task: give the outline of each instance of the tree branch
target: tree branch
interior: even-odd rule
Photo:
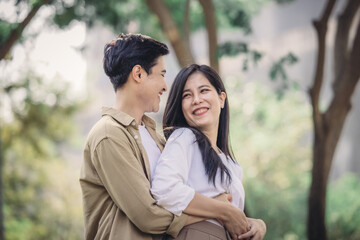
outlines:
[[[360,20],[360,16],[357,24],[357,28],[355,36],[348,61],[340,64],[345,64],[343,74],[338,78],[342,80],[338,82],[337,87],[334,91],[334,97],[326,114],[329,121],[334,122],[332,125],[335,125],[336,116],[338,116],[340,111],[343,111],[346,106],[350,107],[350,103],[351,97],[360,78]],[[337,65],[339,60],[335,59]]]
[[[161,0],[145,0],[149,8],[158,18],[161,26],[167,38],[170,42],[174,50],[180,65],[182,67],[192,63],[194,63],[194,59],[190,51],[187,47],[180,35],[178,28],[171,15],[165,3]]]
[[[41,0],[43,1],[38,1],[33,7],[26,17],[16,28],[12,30],[9,36],[6,40],[4,44],[0,47],[0,60],[2,60],[20,37],[23,31],[33,18],[41,7],[49,2],[49,0]]]
[[[353,83],[354,87],[360,77],[360,53],[360,16],[358,22],[357,30],[353,43],[352,52],[350,56],[350,60],[352,68],[350,72],[354,78]],[[360,7],[360,6],[358,6],[358,10]]]
[[[217,49],[218,45],[217,38],[217,27],[214,6],[212,0],[199,0],[204,12],[205,23],[208,35],[208,39],[209,55],[210,66],[216,70],[218,73],[219,71],[219,65],[217,55]]]
[[[316,69],[313,84],[309,91],[313,108],[313,115],[315,131],[319,136],[323,135],[317,131],[322,131],[322,128],[319,126],[322,126],[322,115],[319,110],[319,101],[320,93],[323,81],[324,70],[325,56],[325,50],[327,26],[328,20],[336,2],[336,0],[328,0],[327,4],[321,18],[313,23],[317,33],[318,39],[318,49]]]
[[[184,38],[186,43],[190,50],[190,18],[189,20],[190,6],[191,0],[186,0],[185,7],[184,19],[183,23],[184,29]]]
[[[344,63],[339,61],[341,59],[335,59],[335,64],[345,64],[343,70],[338,77],[339,81],[337,85],[336,89],[334,89],[334,96],[328,109],[324,114],[324,118],[325,118],[329,128],[331,131],[330,135],[332,136],[330,140],[331,141],[330,145],[335,147],[341,135],[342,130],[347,115],[351,108],[351,98],[358,82],[360,78],[360,68],[359,64],[360,60],[360,16],[357,24],[357,29],[353,43],[353,45],[349,52],[349,56],[348,61]],[[330,147],[328,155],[333,156],[334,152],[334,147]]]
[[[334,57],[338,64],[334,64],[335,73],[335,77],[333,85],[333,89],[335,90],[341,78],[342,73],[348,62],[349,58],[349,50],[348,52],[349,38],[350,34],[349,33],[354,18],[359,8],[360,4],[360,0],[348,0],[347,4],[338,19],[338,23],[336,36],[335,41]]]

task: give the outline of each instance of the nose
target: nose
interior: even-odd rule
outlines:
[[[166,92],[167,90],[167,85],[165,79],[164,82],[162,92]]]
[[[202,99],[200,94],[196,93],[193,95],[193,104],[196,105],[202,102]]]

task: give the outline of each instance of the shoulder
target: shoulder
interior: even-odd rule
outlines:
[[[228,161],[231,165],[236,170],[236,174],[242,178],[243,172],[242,165],[241,167],[240,163],[229,156],[227,156],[227,163]]]
[[[129,137],[127,137],[127,132],[126,128],[113,119],[112,117],[108,116],[103,116],[99,121],[95,123],[95,124],[90,131],[87,138],[87,143],[91,149],[95,149],[96,147],[99,143],[108,139],[116,138],[117,140],[122,139],[124,140]]]
[[[173,145],[174,146],[180,147],[186,149],[196,145],[197,144],[193,144],[196,142],[196,138],[194,134],[191,129],[185,128],[179,128],[175,130],[174,130],[169,137],[166,142],[165,148],[170,148],[171,150]]]
[[[174,131],[169,137],[167,141],[168,142],[175,142],[179,141],[192,143],[196,141],[196,139],[195,135],[191,129],[187,128],[179,128],[175,130]]]

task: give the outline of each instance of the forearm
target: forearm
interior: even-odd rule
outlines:
[[[230,204],[213,199],[205,196],[196,192],[193,199],[191,201],[183,212],[187,214],[205,218],[209,218],[225,220],[225,216],[230,210]]]
[[[198,193],[195,193],[194,197],[183,212],[189,214],[202,217],[209,218],[213,218],[219,220],[229,232],[233,239],[236,239],[238,235],[248,232],[250,228],[248,223],[246,217],[242,211],[231,204],[210,198],[204,196]]]
[[[200,217],[191,215],[189,215],[185,224],[186,225],[188,225],[199,222],[206,220],[207,218]]]

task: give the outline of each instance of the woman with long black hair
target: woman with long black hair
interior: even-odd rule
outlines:
[[[219,75],[210,66],[193,64],[182,69],[176,77],[170,91],[163,118],[163,128],[167,143],[155,167],[154,173],[151,177],[152,183],[151,191],[158,204],[174,214],[179,215],[183,212],[195,216],[203,217],[205,221],[201,221],[185,226],[176,239],[229,239],[230,237],[223,226],[228,226],[221,219],[212,214],[207,207],[208,198],[213,198],[224,193],[230,194],[232,207],[243,212],[245,196],[242,180],[242,168],[234,159],[229,142],[229,106],[224,85]],[[263,239],[266,231],[265,223],[258,219],[246,218],[249,227],[245,233],[243,229],[237,232],[231,231],[231,238],[236,239]]]

